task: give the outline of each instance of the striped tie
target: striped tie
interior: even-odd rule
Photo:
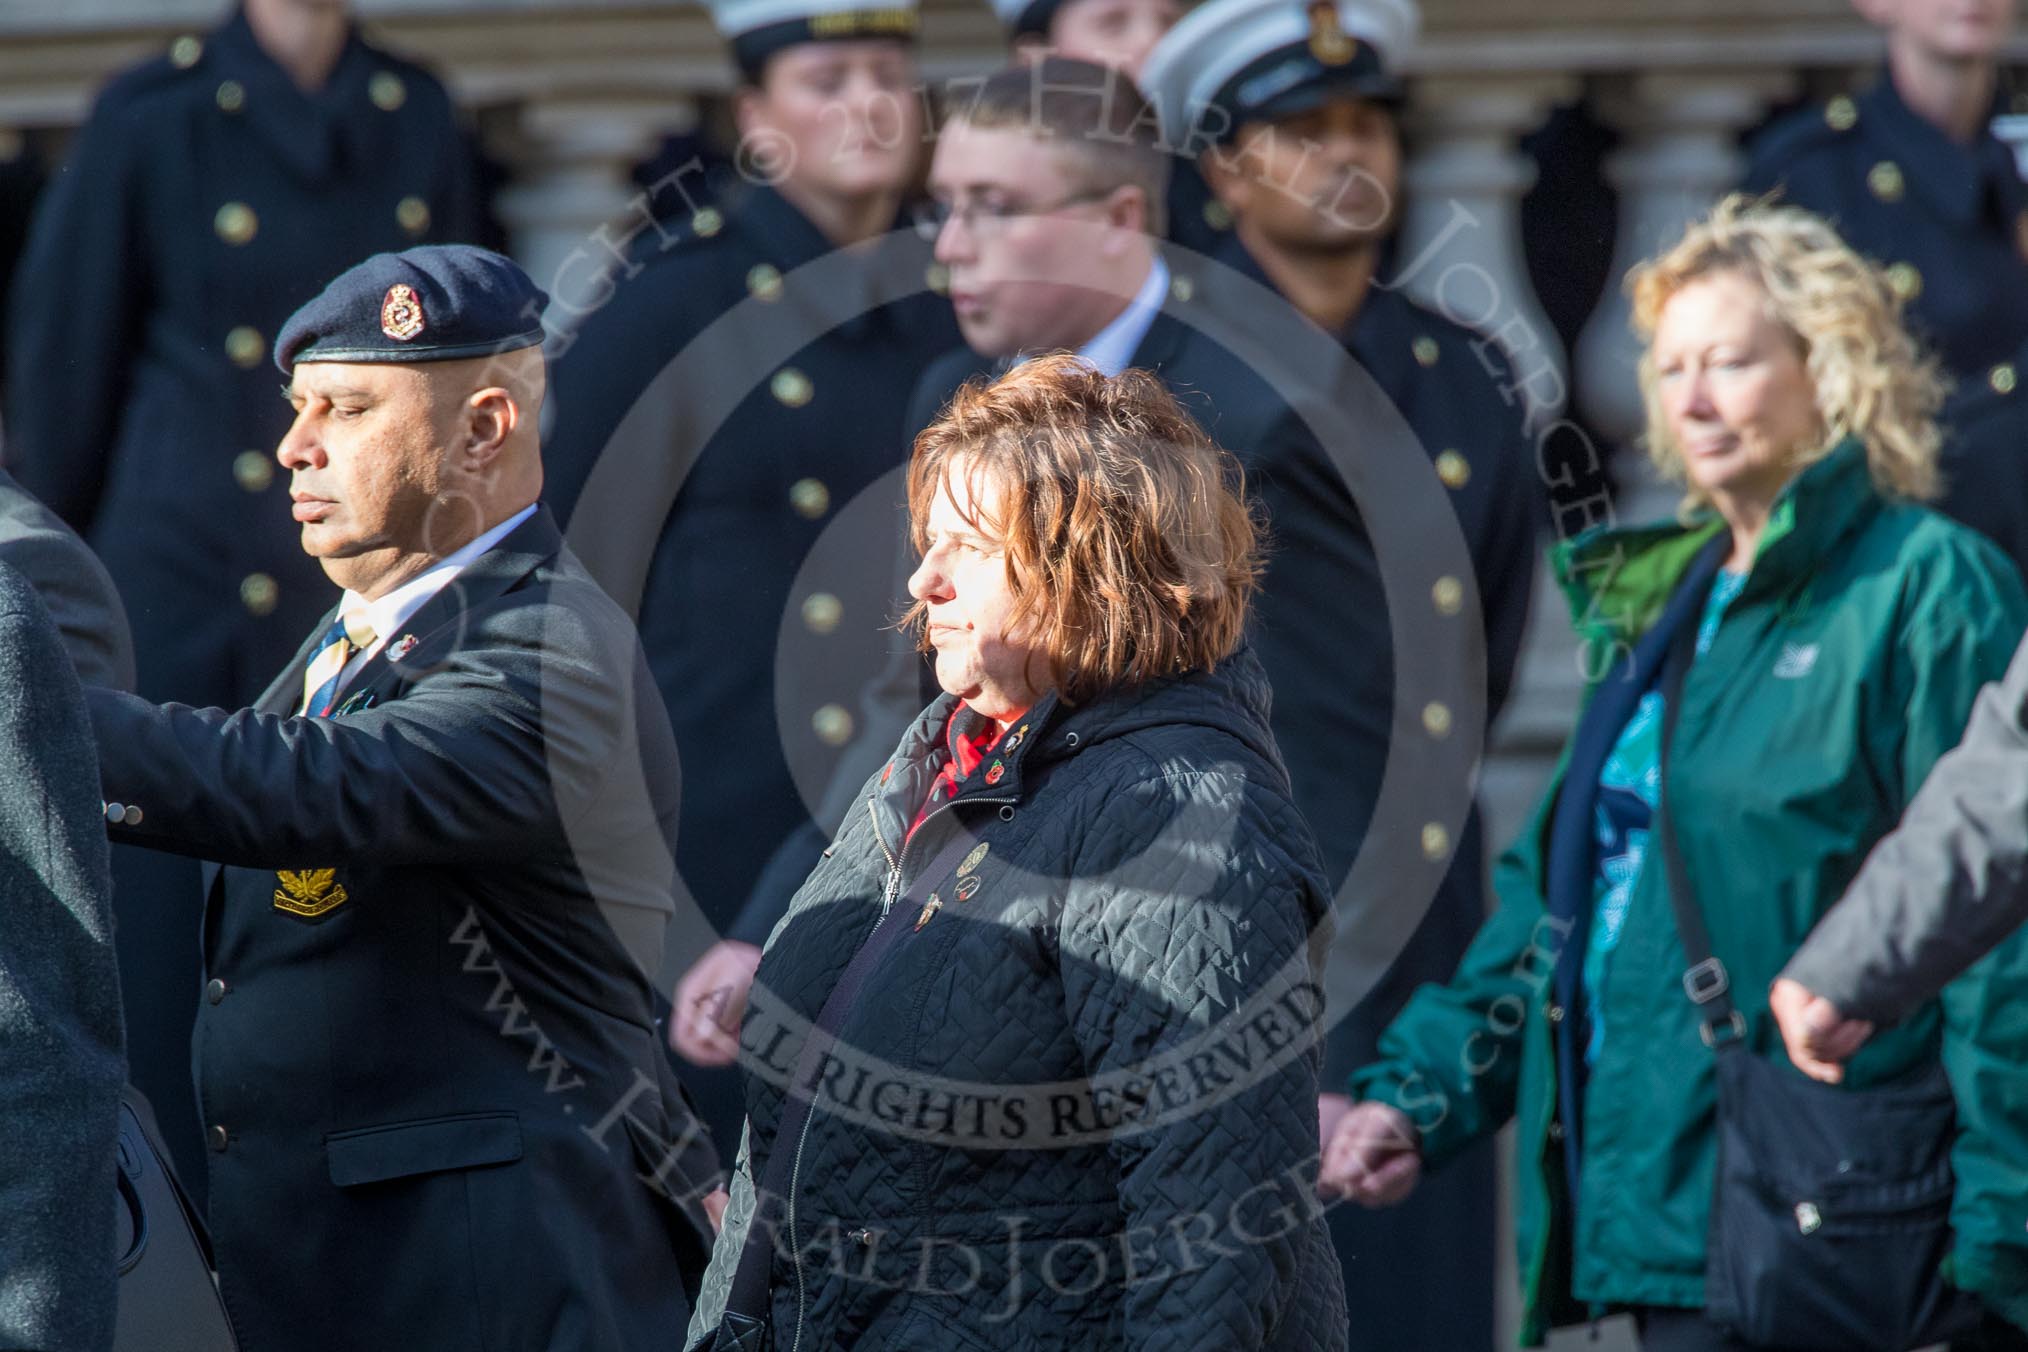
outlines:
[[[329,713],[339,691],[341,677],[347,664],[355,653],[369,647],[376,637],[362,610],[341,614],[323,638],[307,666],[304,679],[304,697],[298,716],[323,717]]]

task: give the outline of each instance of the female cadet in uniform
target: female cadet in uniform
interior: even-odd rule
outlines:
[[[990,387],[971,383],[917,441],[907,496],[922,563],[910,580],[913,614],[944,691],[908,732],[768,943],[747,1017],[749,1142],[692,1337],[734,1314],[771,1321],[775,1347],[1324,1349],[1345,1347],[1343,1290],[1312,1190],[1320,974],[1331,899],[1268,726],[1266,677],[1240,641],[1257,572],[1254,525],[1236,490],[1237,469],[1149,374],[1100,375],[1074,356],[1032,360]],[[812,1107],[799,1093],[814,1067],[827,1083]],[[788,1235],[769,1244],[783,1202]],[[806,1036],[813,1016],[837,1042]]]
[[[1897,819],[1936,758],[1958,740],[1980,685],[2003,672],[2028,612],[2015,570],[1988,542],[1916,504],[1935,490],[1937,379],[1903,328],[1890,282],[1813,216],[1730,200],[1632,279],[1636,321],[1649,343],[1641,370],[1654,458],[1688,486],[1683,520],[1583,535],[1555,557],[1597,680],[1556,785],[1498,872],[1499,904],[1448,985],[1424,988],[1382,1035],[1379,1059],[1352,1077],[1359,1097],[1326,1150],[1325,1186],[1371,1205],[1399,1200],[1429,1166],[1515,1119],[1520,1130],[1518,1219],[1524,1338],[1607,1308],[1633,1308],[1647,1349],[1748,1349],[1703,1313],[1715,1143],[1714,1051],[1700,1036],[1665,870],[1649,840],[1662,800],[1660,655],[1675,632],[1696,637],[1666,771],[1670,820],[1715,953],[1726,966],[1748,1056],[1781,1056],[1764,994],[1777,971]],[[2017,939],[1852,1063],[1850,1081],[1863,1087],[1942,1061],[1957,1097],[1953,1276],[2015,1322],[2028,1323],[2028,1245],[2018,1214],[2028,1148],[2017,1086],[2028,1030],[2002,1010],[2028,976],[2028,941]]]

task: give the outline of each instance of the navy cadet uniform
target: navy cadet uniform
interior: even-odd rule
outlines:
[[[115,837],[210,861],[202,919],[206,993],[195,1046],[209,1153],[211,1227],[224,1298],[249,1351],[628,1349],[675,1345],[712,1235],[699,1201],[719,1169],[663,1054],[650,980],[667,922],[675,795],[673,749],[629,622],[572,556],[547,510],[534,504],[480,536],[476,556],[387,634],[370,635],[334,606],[250,710],[198,709],[97,689],[88,694]],[[468,246],[433,246],[370,259],[340,277],[282,327],[275,364],[444,361],[535,346],[543,296],[509,260]]]
[[[729,927],[774,847],[804,821],[854,730],[856,693],[879,661],[891,612],[892,504],[861,501],[864,490],[907,459],[914,429],[903,425],[907,395],[925,363],[959,342],[948,302],[934,292],[929,245],[906,229],[847,255],[774,188],[746,183],[693,215],[679,236],[644,232],[605,304],[555,344],[548,459],[555,501],[586,564],[637,616],[649,663],[673,721],[684,779],[678,877],[704,918],[674,930],[668,970],[679,973]],[[767,59],[789,45],[831,38],[913,40],[915,7],[863,8],[857,0],[813,0],[787,14],[781,5],[732,4],[715,11],[747,82],[758,84]],[[723,1069],[690,1077],[713,1127],[735,1140],[743,1111],[735,1072]],[[679,466],[652,503],[650,466]]]
[[[467,239],[477,219],[464,143],[445,89],[426,72],[351,36],[324,89],[308,95],[259,47],[243,14],[206,37],[179,37],[165,54],[112,81],[42,200],[12,294],[5,421],[8,464],[19,480],[89,540],[118,585],[133,628],[140,693],[154,699],[239,708],[257,695],[328,602],[328,583],[301,550],[271,452],[290,422],[266,358],[280,323],[327,279],[366,255],[431,239]],[[201,1174],[187,1063],[197,992],[195,934],[170,900],[199,886],[188,862],[114,850],[117,932],[135,1083],[148,1093],[186,1174]]]
[[[1339,342],[1366,370],[1413,431],[1448,499],[1471,555],[1482,605],[1488,722],[1506,699],[1519,656],[1533,581],[1540,492],[1521,406],[1501,393],[1503,358],[1490,341],[1375,282]],[[1230,115],[1226,142],[1244,126],[1296,115],[1331,99],[1357,99],[1397,108],[1403,93],[1387,64],[1411,39],[1416,17],[1407,4],[1353,0],[1305,6],[1290,0],[1211,0],[1183,20],[1152,54],[1143,77],[1175,141],[1214,108]],[[1375,1212],[1341,1205],[1330,1224],[1344,1264],[1348,1303],[1362,1324],[1385,1330],[1389,1346],[1475,1348],[1491,1344],[1496,1182],[1492,1149],[1486,1144],[1435,1173],[1400,1207]],[[1378,986],[1331,1027],[1323,1083],[1341,1093],[1350,1071],[1372,1058],[1379,1032],[1420,983],[1447,980],[1485,916],[1483,842],[1475,813],[1457,840],[1452,864],[1415,933]],[[1343,879],[1357,854],[1389,748],[1370,737],[1352,751],[1332,738],[1282,736],[1293,785],[1333,877]],[[1384,657],[1345,675],[1365,654],[1329,650],[1293,610],[1283,617],[1284,639],[1273,640],[1273,568],[1303,565],[1285,527],[1270,520],[1278,545],[1263,606],[1262,658],[1276,687],[1276,706],[1377,700],[1384,716],[1392,701],[1392,674]],[[1239,273],[1272,285],[1235,236],[1214,257]],[[1322,594],[1329,582],[1317,578],[1306,593]]]
[[[1939,508],[1993,537],[2023,569],[2028,569],[2028,400],[2015,391],[2028,368],[2028,198],[2013,151],[1987,128],[1969,145],[1959,143],[1905,105],[1885,71],[1867,91],[1794,112],[1756,139],[1744,185],[1749,191],[1781,190],[1781,201],[1824,215],[1856,250],[1883,265],[1891,284],[1904,301],[1911,328],[1938,356],[1956,385],[1942,413],[1945,490]]]
[[[1171,159],[1169,184],[1165,196],[1166,237],[1173,244],[1198,253],[1210,253],[1224,240],[1233,225],[1230,213],[1211,192],[1195,162],[1178,154]],[[990,0],[993,8],[1011,43],[1030,36],[1049,44],[1054,19],[1065,0]]]

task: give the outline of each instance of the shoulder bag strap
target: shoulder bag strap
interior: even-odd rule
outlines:
[[[1686,994],[1699,1011],[1701,1037],[1714,1049],[1742,1041],[1745,1030],[1744,1020],[1731,1003],[1727,970],[1712,952],[1707,929],[1679,849],[1668,792],[1668,768],[1688,670],[1694,659],[1698,627],[1695,610],[1674,635],[1662,670],[1661,691],[1664,704],[1658,762],[1663,789],[1654,830],[1666,867],[1668,888],[1683,950],[1692,963],[1681,977]]]

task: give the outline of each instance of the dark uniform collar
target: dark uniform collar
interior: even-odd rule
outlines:
[[[732,221],[753,250],[782,277],[803,265],[836,251],[838,247],[786,197],[770,186],[755,185],[745,189],[728,204]],[[928,246],[911,232],[903,229],[906,213],[899,211],[888,233],[866,252],[863,266],[854,271],[864,292],[855,299],[850,315],[836,326],[836,331],[851,339],[865,336],[882,306],[923,294],[930,256]]]
[[[1403,360],[1410,348],[1395,339],[1410,315],[1410,303],[1396,290],[1369,283],[1367,292],[1348,327],[1331,335],[1366,368],[1385,389],[1394,390],[1406,369]],[[1234,233],[1225,237],[1213,257],[1281,295],[1280,289]]]
[[[228,111],[245,118],[284,163],[302,178],[314,181],[363,165],[364,144],[353,144],[348,131],[364,111],[373,111],[367,88],[379,64],[353,25],[349,28],[345,45],[323,88],[308,93],[260,46],[242,9],[213,34],[210,45],[220,79],[240,86],[239,100]],[[226,95],[220,94],[220,107],[226,107]]]
[[[2024,205],[2024,193],[2011,151],[1984,125],[1971,145],[1961,144],[1905,105],[1889,73],[1883,70],[1871,88],[1857,98],[1860,112],[1858,127],[1898,169],[1905,191],[1916,193],[1931,210],[1953,225],[1970,226],[1988,209],[2009,229]]]

